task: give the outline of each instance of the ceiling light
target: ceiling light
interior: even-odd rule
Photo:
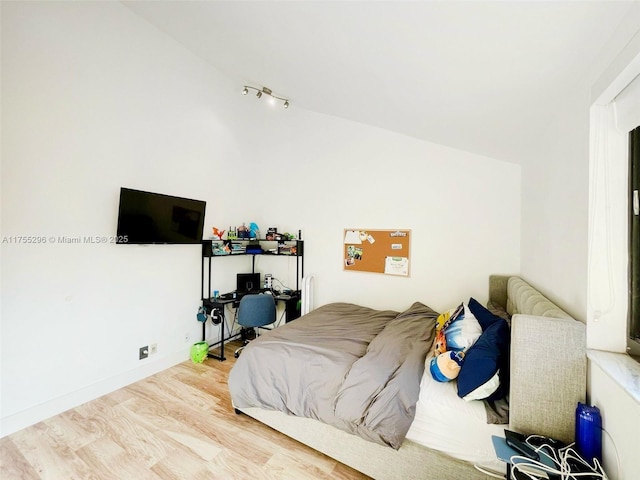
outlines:
[[[267,96],[270,104],[275,104],[277,100],[283,102],[282,106],[286,109],[289,108],[290,103],[288,99],[283,98],[273,94],[272,90],[266,87],[260,89],[255,87],[245,85],[242,91],[242,94],[245,95],[251,90],[256,91],[256,98],[262,98],[263,94]]]

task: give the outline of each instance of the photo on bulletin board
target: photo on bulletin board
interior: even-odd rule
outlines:
[[[410,244],[411,230],[405,230],[356,229],[344,229],[343,241],[344,270],[377,273],[399,276],[409,276],[410,256]]]

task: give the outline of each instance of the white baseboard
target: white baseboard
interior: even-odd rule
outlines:
[[[44,420],[102,396],[178,364],[190,358],[188,350],[174,353],[158,359],[152,363],[148,363],[134,369],[96,383],[38,405],[0,419],[0,438],[6,436]]]

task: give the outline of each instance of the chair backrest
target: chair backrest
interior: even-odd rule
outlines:
[[[238,313],[238,323],[245,327],[260,327],[274,323],[276,319],[276,310],[275,301],[271,295],[267,294],[248,294],[241,298]]]

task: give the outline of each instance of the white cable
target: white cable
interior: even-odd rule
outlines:
[[[534,476],[535,474],[522,470],[528,467],[534,467],[542,472],[560,475],[561,480],[578,480],[579,477],[595,476],[605,480],[607,477],[597,459],[592,466],[578,455],[571,447],[566,447],[558,451],[560,459],[559,468],[551,467],[539,461],[533,460],[528,457],[515,455],[509,458],[512,464],[512,471],[514,470],[525,475],[530,479],[537,480],[541,477]],[[588,472],[571,472],[571,468],[567,461],[569,457],[580,462],[593,471]]]
[[[614,450],[616,458],[617,470],[617,474],[616,478],[619,478],[621,473],[621,467],[619,453],[616,445],[613,439],[613,438],[609,432],[603,428],[602,427],[602,431],[606,433],[614,448]]]
[[[594,463],[600,470],[601,471],[603,480],[608,480],[609,477],[606,474],[606,473],[597,458],[594,458]]]
[[[505,479],[506,479],[506,476],[497,472],[483,468],[476,464],[473,464],[474,468],[484,474],[494,478]]]
[[[532,480],[539,480],[540,478],[541,477],[535,476],[535,477],[530,473],[519,468],[518,465],[523,465],[521,464],[512,464],[511,471],[512,475],[516,471],[524,475],[528,478]],[[525,458],[527,457],[522,457]]]
[[[546,437],[538,435],[530,435],[524,441],[537,452],[536,453],[544,455],[552,461],[555,466],[550,466],[538,460],[534,460],[528,457],[517,455],[510,457],[511,469],[512,472],[517,472],[529,480],[540,480],[540,478],[548,478],[548,474],[559,476],[561,480],[579,480],[584,477],[598,478],[602,480],[608,480],[606,473],[597,458],[593,458],[593,465],[581,457],[573,447],[574,442],[564,447],[557,449],[547,443],[543,443],[538,446],[532,444],[530,440],[536,438],[546,440]],[[570,460],[578,462],[590,470],[586,472],[572,472]],[[617,457],[618,463],[618,473],[620,469],[619,457]],[[536,468],[540,474],[535,473]]]
[[[277,281],[283,289],[293,290],[293,289],[287,286],[281,281],[278,279],[274,277],[272,277],[272,281]]]
[[[556,449],[547,443],[543,443],[538,446],[533,445],[530,441],[531,438],[538,438],[546,440],[548,438],[540,435],[530,435],[525,439],[525,443],[532,447],[537,453],[541,453],[551,460],[556,465],[560,466],[560,461],[556,453]],[[545,446],[548,451],[545,451]]]

